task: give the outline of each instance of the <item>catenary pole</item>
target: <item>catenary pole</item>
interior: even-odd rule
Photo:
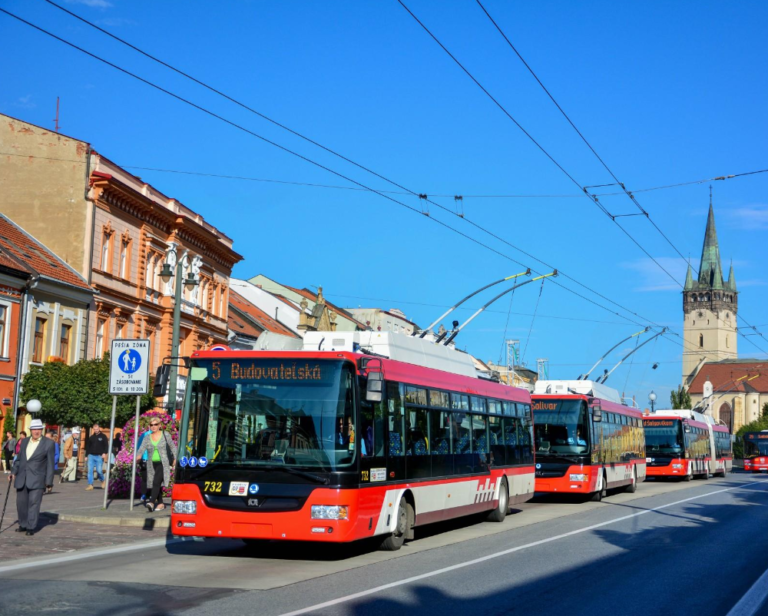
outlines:
[[[112,455],[114,434],[116,417],[117,396],[113,396],[113,400],[111,417],[109,445],[107,457],[107,469],[104,493],[103,509],[107,509],[107,502],[110,484],[110,478],[112,462]]]
[[[130,504],[129,508],[131,512],[134,506],[135,486],[136,471],[138,442],[140,405],[141,396],[137,394],[136,399],[135,424],[134,433],[134,441],[131,480],[130,495]]]

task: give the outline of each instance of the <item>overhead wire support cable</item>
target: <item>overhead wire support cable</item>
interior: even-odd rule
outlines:
[[[1,12],[67,45],[190,106],[251,135],[267,143],[369,191],[400,205],[416,213],[424,214],[422,210],[417,209],[331,169],[258,134],[123,68],[62,38],[0,7]],[[438,219],[431,217],[436,223],[473,242],[523,267],[529,266],[466,234]],[[616,306],[622,310],[642,320],[660,326],[566,274],[561,272],[562,275],[588,291]],[[570,293],[610,313],[636,325],[642,324],[613,310],[558,282],[552,281],[558,286]],[[545,262],[486,229],[467,218],[462,218],[471,225],[527,256],[548,267],[552,267]],[[375,175],[415,196],[420,195],[375,172],[369,171]],[[323,146],[318,146],[365,170],[370,170]],[[446,211],[455,215],[450,209],[428,199],[429,202]],[[313,143],[312,139],[304,138]],[[290,132],[295,132],[290,129],[286,128]]]
[[[591,194],[530,134],[511,114],[474,76],[409,8],[402,0],[396,0],[404,9],[459,67],[486,95],[529,139],[559,169],[605,214],[609,217],[616,226],[660,269],[676,284],[682,288],[684,285],[678,280],[655,258],[648,251],[639,241],[616,220],[617,216],[612,215],[602,204],[596,196]],[[690,262],[676,247],[650,217],[646,210],[642,207],[636,199],[603,161],[588,142],[582,135],[585,142],[600,160],[610,175],[651,223],[670,245],[684,260]],[[567,116],[550,94],[550,96],[563,114]],[[528,67],[536,79],[541,83],[533,71]],[[574,124],[574,129],[581,134]],[[544,89],[549,94],[548,90],[541,84]],[[508,41],[502,31],[504,38]]]
[[[643,245],[639,242],[619,223],[615,219],[607,209],[602,205],[598,199],[589,194],[579,182],[542,146],[512,115],[446,47],[431,31],[407,6],[402,0],[396,0],[404,9],[460,68],[486,95],[504,114],[509,120],[513,122],[534,145],[575,185],[628,237],[636,246],[677,284],[682,287],[683,285],[647,251]]]
[[[459,216],[448,208],[428,198],[426,194],[411,190],[282,124],[257,111],[144,51],[50,0],[45,0],[50,4],[157,62],[207,88],[281,128],[387,182],[447,212],[456,215],[478,229],[549,268],[555,269],[545,262],[537,258],[464,216]],[[368,187],[286,148],[248,130],[230,121],[121,68],[1,8],[5,13],[83,52],[178,99],[195,107],[288,152],[361,187],[419,213],[429,216],[428,211],[418,210],[386,196],[385,192]],[[647,322],[652,322],[561,271],[561,275],[601,298],[615,305],[621,309]],[[554,281],[561,288],[615,315],[628,320],[625,316],[607,308],[558,282]],[[526,265],[494,249],[489,249],[524,267]],[[448,228],[454,229],[448,225],[432,217],[438,223]],[[472,237],[455,230],[459,234],[468,238]],[[472,238],[477,244],[488,246]],[[637,325],[642,324],[629,320]]]

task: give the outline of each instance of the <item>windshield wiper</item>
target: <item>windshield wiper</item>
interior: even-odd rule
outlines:
[[[329,483],[328,478],[322,477],[318,475],[286,466],[276,465],[272,465],[268,466],[262,466],[258,467],[268,470],[274,470],[281,471],[308,479],[326,485]]]

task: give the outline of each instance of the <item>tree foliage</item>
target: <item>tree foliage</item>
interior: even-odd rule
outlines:
[[[22,380],[22,399],[26,401],[37,398],[42,403],[40,417],[45,423],[72,426],[89,426],[96,422],[108,426],[111,418],[112,397],[109,393],[109,353],[101,359],[84,360],[70,366],[60,362],[49,362],[39,366],[33,366]],[[116,417],[116,425],[122,424],[134,415],[135,409],[135,396],[121,395],[118,399]],[[140,410],[145,411],[156,407],[156,400],[150,395],[141,396]]]
[[[16,423],[14,419],[14,414],[12,409],[6,409],[5,411],[4,424],[2,430],[2,438],[5,439],[6,432],[11,432],[16,437]]]
[[[672,409],[691,409],[692,407],[691,397],[687,389],[682,385],[680,385],[677,390],[672,390],[670,393],[670,398]]]

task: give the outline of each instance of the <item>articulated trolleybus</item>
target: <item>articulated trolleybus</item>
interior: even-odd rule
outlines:
[[[532,402],[534,412],[536,457],[535,492],[591,495],[591,500],[601,501],[608,489],[623,487],[630,492],[636,492],[638,483],[644,480],[646,474],[645,447],[641,411],[622,404],[616,390],[590,380],[540,380],[536,384]]]
[[[175,535],[240,538],[247,542],[266,539],[344,542],[378,536],[384,549],[396,550],[413,535],[415,526],[485,511],[491,520],[503,521],[511,505],[531,499],[534,489],[533,432],[529,392],[479,377],[470,356],[428,340],[391,332],[307,332],[301,350],[203,351],[193,353],[182,419],[177,477],[173,490],[172,528]]]
[[[755,472],[768,472],[768,430],[759,432],[749,432],[744,435],[744,470]]]
[[[725,477],[732,469],[732,438],[727,426],[716,423],[713,417],[691,410],[659,410],[654,413],[644,416],[643,421],[645,431],[648,477],[678,477],[688,482],[695,477],[708,478],[710,474]]]

